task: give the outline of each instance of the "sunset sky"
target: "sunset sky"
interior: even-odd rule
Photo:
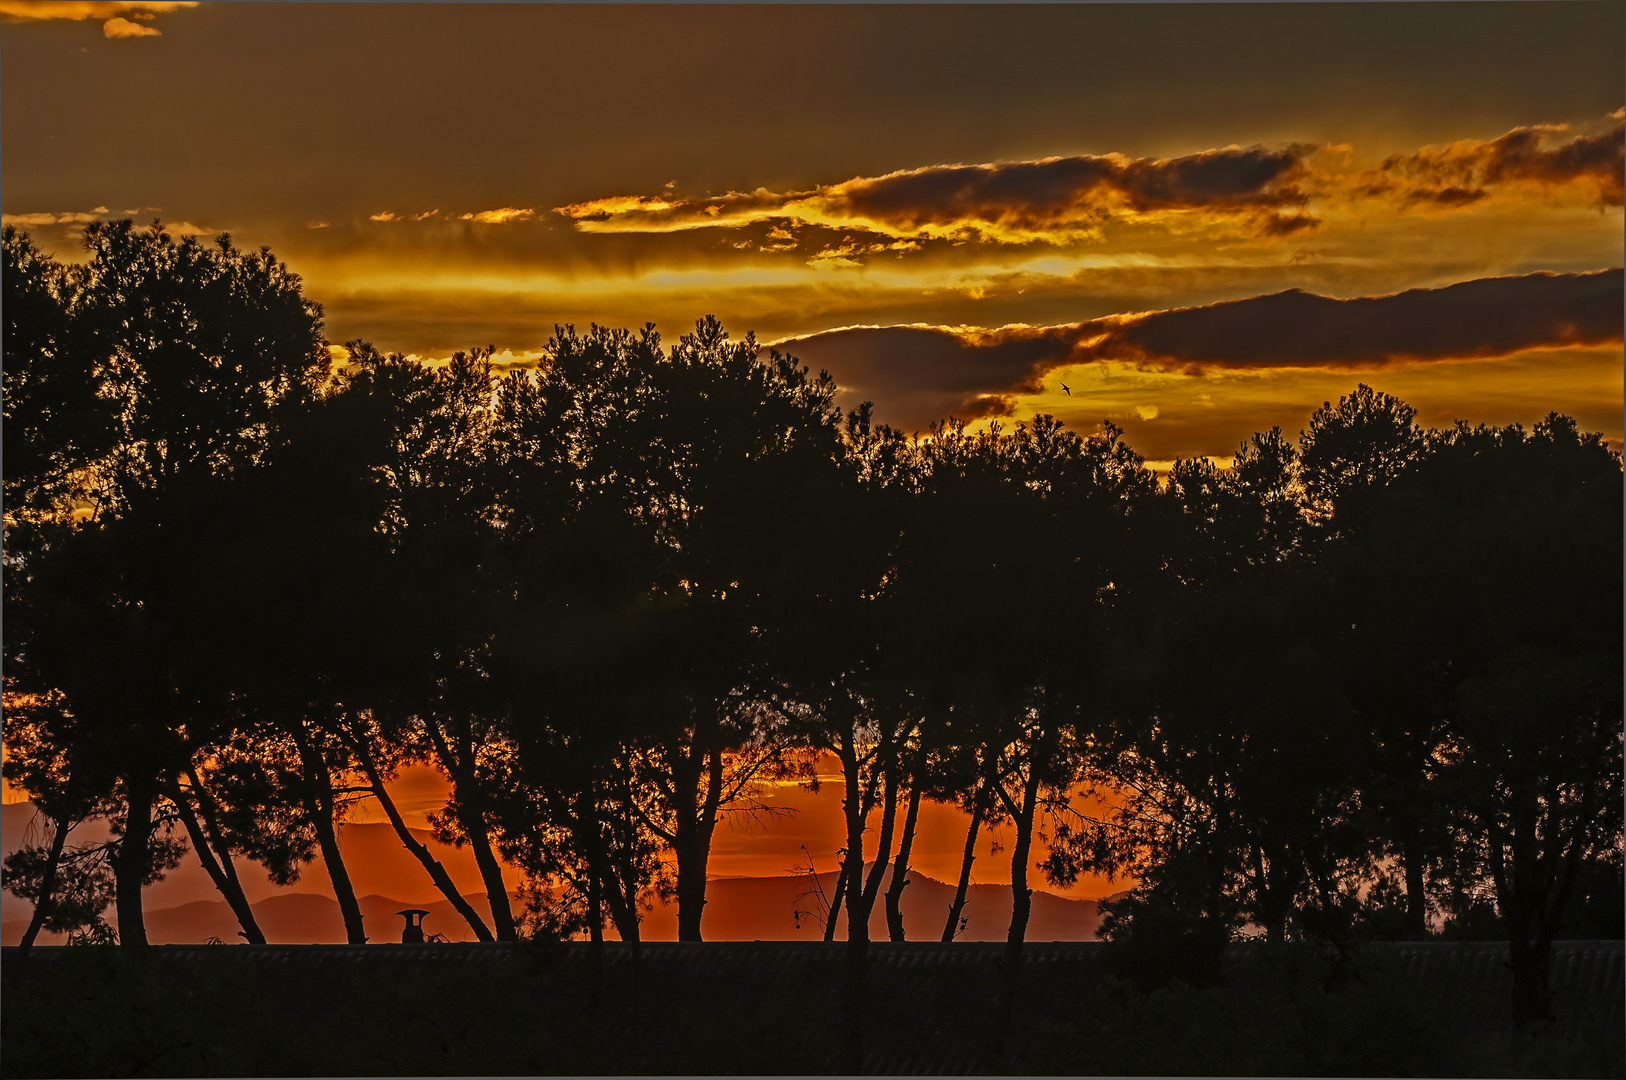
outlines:
[[[1364,380],[1417,404],[1425,421],[1529,422],[1556,408],[1621,439],[1621,276],[1622,252],[1622,3],[692,7],[389,4],[0,2],[4,213],[63,258],[75,257],[74,230],[87,220],[126,215],[274,249],[326,308],[328,334],[432,359],[488,343],[506,360],[533,357],[559,323],[656,324],[673,339],[706,312],[833,373],[848,404],[871,398],[881,419],[914,431],[943,416],[1021,420],[1043,410],[1084,429],[1111,417],[1149,459],[1230,454],[1241,437],[1276,423],[1296,433],[1315,406]]]
[[[532,360],[559,324],[657,325],[671,341],[706,313],[833,374],[846,405],[873,399],[878,419],[914,432],[945,416],[1015,422],[1045,411],[1082,430],[1111,418],[1154,464],[1198,455],[1227,459],[1246,435],[1276,424],[1296,435],[1315,407],[1364,381],[1416,404],[1423,422],[1531,423],[1557,409],[1622,445],[1622,166],[1625,2],[845,6],[201,3],[0,0],[0,211],[61,259],[76,259],[83,224],[122,216],[274,250],[325,308],[327,335],[434,360],[490,344],[505,364]],[[763,847],[748,833],[720,834],[714,872],[779,874],[805,838],[833,859],[838,796],[784,792],[803,812]],[[922,831],[922,870],[950,877],[963,825],[947,808]],[[418,778],[419,813],[441,797],[427,774]],[[979,880],[1010,880],[997,859],[981,860]]]

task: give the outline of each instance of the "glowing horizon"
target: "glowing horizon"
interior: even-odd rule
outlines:
[[[1007,364],[994,353],[1016,328],[1049,332],[1298,291],[1347,301],[1540,273],[1585,274],[1623,265],[1621,56],[1599,43],[1619,4],[1420,9],[1162,7],[939,12],[928,51],[909,12],[864,7],[796,10],[457,6],[108,3],[0,4],[5,73],[3,215],[61,258],[76,258],[75,229],[117,216],[273,248],[327,312],[327,335],[431,360],[490,343],[512,363],[536,357],[558,324],[656,325],[671,340],[706,313],[832,371],[846,406],[873,399],[878,419],[914,431],[948,415],[1015,422],[1042,410],[1085,430],[1111,418],[1149,460],[1227,456],[1255,429],[1299,429],[1315,407],[1364,379],[1417,404],[1424,422],[1531,422],[1556,409],[1621,445],[1620,333],[1583,344],[1541,339],[1419,360],[1401,350],[1382,365],[1303,363],[1229,374],[1172,372],[1142,357]],[[557,47],[549,87],[525,79],[530,46],[617,41],[611,70]],[[858,346],[859,328],[948,331],[907,360]],[[795,75],[746,75],[694,58],[749,54],[771,39]],[[481,69],[481,85],[356,75],[395,68]],[[100,127],[134,91],[154,121],[141,139]],[[245,85],[220,65],[247,47],[275,86]],[[42,99],[26,87],[71,71],[73,93]],[[814,74],[834,62],[859,82],[836,89]],[[651,42],[624,40],[617,19],[637,21]],[[1152,80],[1135,58],[1163,60]]]

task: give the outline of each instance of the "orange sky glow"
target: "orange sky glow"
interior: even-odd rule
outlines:
[[[827,890],[845,837],[837,763],[828,759],[819,764],[820,790],[815,793],[796,783],[765,783],[756,789],[753,806],[725,814],[715,834],[709,866],[712,880],[748,879],[744,905],[725,890],[708,909],[703,929],[709,938],[817,938],[818,921],[805,917],[799,927],[790,912],[810,908],[808,869],[821,873]],[[430,908],[429,929],[463,941],[471,936],[417,863],[406,855],[375,798],[353,803],[341,841],[357,895]],[[155,934],[170,940],[198,940],[211,930],[230,938],[232,918],[193,855],[145,892],[145,907],[154,914]],[[277,903],[309,903],[308,898],[334,895],[319,859],[293,885],[278,887],[252,865],[239,867],[247,898],[272,921],[265,926],[275,941],[343,940],[345,932],[335,904],[285,924],[276,935]],[[923,801],[910,866],[915,873],[951,886],[957,881],[968,816],[956,807]],[[450,787],[442,774],[428,766],[408,766],[388,786],[409,828],[428,830],[428,814],[444,806]],[[1002,887],[992,901],[1006,900],[1010,878],[1010,829],[995,825],[981,829],[971,881],[974,886]],[[1088,937],[1095,927],[1093,904],[1059,909],[1040,907],[1036,937]],[[945,889],[914,889],[915,902],[903,905],[912,939],[935,939],[942,928]],[[1038,890],[1075,901],[1100,899],[1133,884],[1088,874],[1066,889],[1035,880]],[[484,890],[471,853],[435,844],[435,851],[460,891],[475,896]],[[45,826],[32,821],[23,793],[7,785],[4,798],[8,810],[6,851]],[[973,900],[973,939],[1000,940],[1009,911],[991,908],[986,894]],[[644,932],[654,941],[676,937],[675,908],[654,902],[646,913]],[[31,908],[8,892],[0,896],[7,945],[16,942]],[[367,926],[394,927],[387,905],[372,904]],[[523,873],[508,865],[504,873],[511,890],[523,885]],[[1048,852],[1041,839],[1035,840],[1035,862]]]
[[[656,325],[672,341],[706,313],[835,376],[844,406],[873,400],[877,419],[914,432],[948,416],[1012,424],[1046,412],[1083,431],[1111,420],[1156,469],[1193,456],[1228,462],[1240,441],[1275,424],[1296,435],[1315,408],[1365,382],[1414,404],[1424,425],[1533,423],[1556,409],[1622,447],[1623,2],[1223,5],[632,5],[206,3],[0,0],[0,217],[67,261],[86,222],[126,217],[274,251],[323,307],[332,344],[359,339],[430,362],[492,344],[498,368],[535,362],[558,324]],[[804,861],[802,844],[829,870],[841,841],[839,786],[764,788],[763,804],[792,813],[731,816],[718,830],[710,867],[716,876],[776,876]],[[913,865],[938,880],[955,880],[966,818],[952,807],[925,805]],[[409,769],[393,786],[413,825],[444,801],[445,783],[429,769]],[[1009,882],[998,829],[980,840],[977,881]],[[1065,895],[1100,897],[1122,885],[1087,877]],[[354,820],[384,820],[366,803]]]
[[[926,20],[904,8],[199,4],[107,2],[46,5],[2,2],[4,216],[68,259],[84,221],[125,215],[274,248],[325,307],[329,334],[432,360],[487,343],[516,363],[535,358],[557,324],[658,325],[670,339],[707,313],[832,371],[848,404],[873,399],[879,419],[915,431],[944,416],[1015,421],[1046,411],[1081,429],[1112,419],[1149,460],[1229,456],[1241,438],[1275,423],[1296,432],[1316,406],[1365,380],[1414,402],[1426,422],[1531,422],[1556,408],[1619,442],[1622,387],[1618,289],[1609,333],[1567,340],[1553,328],[1585,315],[1571,297],[1544,326],[1421,348],[1402,325],[1375,350],[1195,365],[1178,345],[1104,353],[1054,333],[1297,290],[1333,298],[1381,297],[1487,279],[1597,271],[1622,265],[1619,4],[1207,6],[947,7]],[[1049,340],[1054,347],[1006,348],[1014,335]],[[139,101],[141,125],[107,125]],[[154,31],[123,38],[96,19]],[[243,55],[264,77],[240,78]],[[475,69],[478,80],[431,75]]]

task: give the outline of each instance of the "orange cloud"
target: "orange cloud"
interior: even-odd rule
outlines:
[[[830,372],[849,398],[876,400],[887,419],[916,430],[949,415],[970,419],[1011,414],[1018,395],[1039,393],[1046,374],[1061,367],[1115,362],[1151,370],[1198,376],[1208,369],[1370,369],[1405,361],[1432,362],[1498,358],[1532,350],[1598,346],[1622,342],[1624,272],[1615,268],[1580,274],[1542,273],[1467,281],[1436,289],[1416,289],[1384,296],[1337,299],[1295,290],[1208,305],[1109,317],[1079,323],[1038,327],[1018,324],[992,329],[924,325],[846,327],[777,343],[777,347]],[[1141,421],[1157,418],[1156,407],[1136,413]]]
[[[1295,182],[1303,175],[1302,158],[1313,148],[1295,145],[1276,150],[1231,147],[1172,159],[1130,159],[1116,153],[970,165],[940,165],[851,180],[802,192],[776,193],[764,189],[703,199],[620,196],[554,208],[586,232],[673,232],[699,228],[738,227],[760,221],[793,221],[838,229],[857,228],[899,240],[939,238],[976,239],[1005,243],[1067,243],[1096,238],[1105,221],[1194,213],[1240,220],[1257,231],[1278,235],[1314,225],[1307,215],[1280,213],[1307,201]]]
[[[103,33],[106,38],[116,39],[162,36],[158,29],[133,20],[150,21],[158,14],[197,6],[197,0],[0,0],[0,18],[9,21],[29,21],[55,19],[81,20],[90,19],[104,20]]]
[[[160,36],[161,32],[155,27],[147,26],[119,17],[115,17],[106,21],[103,26],[104,36],[110,38],[128,38],[150,36]]]
[[[478,223],[491,224],[504,224],[512,221],[529,219],[535,214],[533,209],[518,209],[505,207],[498,209],[475,213],[466,213],[460,216],[461,220],[471,220]]]
[[[1623,112],[1615,112],[1609,129],[1562,140],[1564,125],[1521,126],[1489,142],[1469,140],[1388,158],[1376,170],[1353,165],[1350,147],[1291,144],[1273,149],[1228,147],[1175,158],[1128,158],[1121,154],[1085,155],[971,165],[933,165],[786,193],[760,189],[705,198],[617,196],[554,207],[584,233],[667,233],[771,223],[780,240],[796,225],[860,231],[902,244],[929,241],[1064,245],[1102,240],[1108,226],[1146,224],[1179,232],[1208,228],[1269,240],[1302,234],[1322,224],[1313,209],[1319,204],[1360,217],[1462,209],[1502,193],[1517,195],[1533,188],[1547,197],[1579,194],[1591,204],[1621,205]],[[828,265],[856,265],[860,256],[890,247],[848,237],[811,260]]]
[[[105,207],[92,212],[82,212],[6,214],[0,215],[0,225],[13,226],[25,228],[69,224],[87,224],[100,219],[100,215],[107,212]]]
[[[1615,121],[1609,129],[1560,141],[1569,127],[1559,123],[1519,127],[1489,141],[1464,140],[1442,147],[1426,147],[1411,155],[1391,157],[1382,164],[1368,189],[1372,194],[1392,194],[1408,204],[1427,204],[1447,208],[1471,205],[1487,197],[1495,187],[1532,187],[1544,193],[1573,189],[1586,193],[1596,204],[1618,206],[1623,204],[1623,175],[1626,171],[1626,111],[1618,110],[1606,118]]]
[[[132,15],[138,18],[149,18],[154,15],[198,6],[197,0],[0,0],[0,18],[15,20],[65,19],[72,20],[96,19],[101,20]]]

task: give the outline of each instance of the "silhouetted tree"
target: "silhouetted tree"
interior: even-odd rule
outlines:
[[[1436,449],[1372,508],[1363,557],[1394,570],[1423,610],[1454,613],[1419,648],[1441,675],[1447,722],[1432,768],[1440,777],[1430,794],[1459,811],[1458,870],[1489,876],[1510,942],[1515,1022],[1524,1025],[1548,1015],[1547,950],[1589,861],[1618,861],[1621,829],[1620,457],[1555,413],[1527,433],[1522,428],[1472,429],[1462,426],[1438,439]]]
[[[74,721],[61,694],[42,695],[12,695],[7,700],[5,729],[6,771],[8,783],[28,794],[37,813],[50,827],[50,840],[43,844],[25,844],[5,859],[5,886],[18,896],[33,902],[35,908],[18,946],[25,954],[43,928],[56,932],[74,931],[95,920],[112,900],[104,853],[65,847],[73,828],[108,811],[108,793],[85,787],[69,767],[67,748],[75,742]]]
[[[355,341],[331,354],[297,278],[273,258],[118,223],[88,227],[83,265],[60,266],[14,229],[3,233],[7,767],[52,825],[50,838],[7,859],[7,886],[36,903],[29,932],[96,925],[112,889],[123,944],[145,944],[140,888],[177,864],[185,836],[252,941],[263,940],[236,870],[245,857],[287,884],[321,853],[353,943],[367,939],[337,835],[350,804],[376,797],[402,842],[481,939],[614,930],[633,944],[652,896],[676,896],[680,938],[700,939],[712,836],[724,814],[753,811],[757,780],[811,775],[813,754],[840,763],[845,839],[825,935],[844,908],[848,931],[841,1065],[862,1067],[869,920],[884,886],[889,937],[904,939],[902,903],[922,800],[956,801],[971,817],[945,941],[958,932],[980,829],[1010,821],[1013,908],[993,1045],[1002,1050],[1018,983],[1037,842],[1052,883],[1106,870],[1139,880],[1107,916],[1111,953],[1144,984],[1215,979],[1222,945],[1246,921],[1273,938],[1409,935],[1478,933],[1498,920],[1509,936],[1519,1024],[1547,1015],[1546,959],[1553,934],[1595,925],[1621,902],[1620,458],[1556,413],[1535,427],[1422,429],[1411,406],[1365,386],[1315,411],[1296,448],[1276,428],[1241,443],[1231,467],[1179,460],[1162,490],[1112,425],[1082,437],[1047,416],[975,433],[951,420],[916,440],[875,424],[869,402],[841,417],[832,381],[705,318],[668,350],[654,331],[559,328],[536,367],[496,377],[490,346],[426,366]],[[405,822],[388,784],[416,761],[440,768],[452,794],[430,821],[440,840],[471,847],[485,886],[490,926]],[[526,873],[527,915],[516,919],[499,854]],[[105,816],[112,841],[71,846],[70,828]],[[1083,810],[1091,792],[1116,810]]]
[[[12,551],[11,531],[23,522],[69,513],[74,502],[90,497],[94,481],[83,470],[109,453],[115,436],[116,401],[99,393],[112,358],[98,353],[78,316],[86,303],[84,268],[62,265],[41,252],[26,234],[6,225],[0,238],[3,323],[0,327],[0,343],[4,350],[3,401],[7,550]]]
[[[1312,415],[1309,428],[1300,435],[1299,458],[1303,486],[1308,506],[1325,527],[1338,532],[1360,523],[1366,515],[1370,499],[1426,450],[1425,434],[1415,420],[1417,410],[1394,397],[1360,383],[1353,393],[1341,397],[1336,407],[1327,401]]]
[[[98,396],[114,402],[114,429],[105,453],[88,465],[93,481],[88,520],[29,564],[24,587],[33,616],[24,647],[32,691],[59,690],[81,725],[71,767],[114,777],[124,807],[116,817],[120,840],[114,858],[120,942],[132,948],[146,944],[139,889],[154,871],[153,814],[179,765],[181,726],[215,707],[204,698],[215,687],[190,682],[196,669],[188,647],[208,636],[208,610],[190,589],[184,561],[191,551],[183,524],[259,458],[279,403],[309,394],[327,363],[318,308],[302,299],[298,279],[266,252],[240,253],[224,236],[210,249],[189,238],[176,242],[158,227],[138,231],[127,221],[86,227],[87,262],[76,274],[69,334],[89,356]],[[47,328],[17,336],[34,341],[53,337]]]
[[[760,358],[754,339],[732,342],[717,320],[707,317],[662,359],[658,351],[644,377],[648,397],[626,428],[608,437],[643,449],[638,461],[661,495],[645,513],[653,526],[663,589],[673,604],[654,618],[663,625],[642,659],[641,730],[635,757],[645,824],[672,849],[675,859],[680,940],[699,940],[709,848],[719,816],[748,793],[757,775],[786,765],[765,696],[773,657],[762,648],[763,627],[779,616],[783,596],[803,588],[804,560],[814,555],[803,534],[827,502],[840,466],[833,383],[775,352]]]

